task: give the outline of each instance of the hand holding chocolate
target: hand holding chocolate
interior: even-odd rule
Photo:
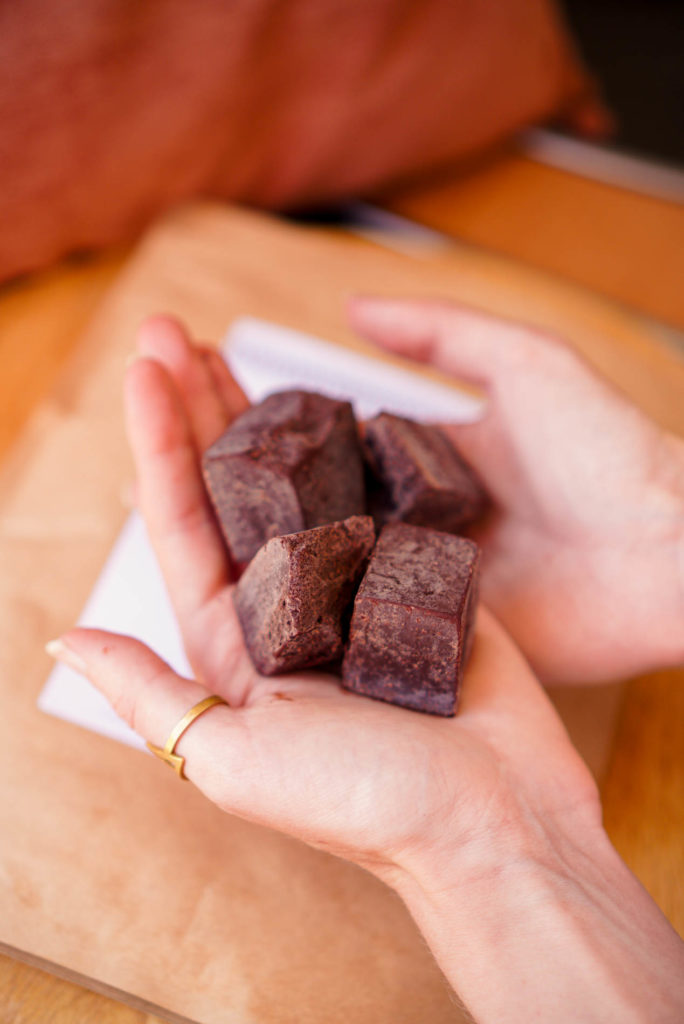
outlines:
[[[352,611],[349,640],[342,665],[342,684],[350,690],[414,709],[442,715],[455,715],[464,669],[471,647],[478,588],[478,548],[471,540],[455,535],[484,511],[486,496],[478,480],[439,428],[383,413],[367,423],[362,443],[350,404],[305,391],[289,391],[272,395],[240,416],[203,456],[203,468],[208,490],[230,552],[238,563],[250,562],[236,587],[234,600],[247,647],[257,670],[267,675],[339,661],[345,649],[345,626]],[[376,546],[373,521],[366,513],[363,473],[365,455],[370,507],[381,530]]]

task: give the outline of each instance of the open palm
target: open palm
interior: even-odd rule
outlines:
[[[217,354],[192,345],[179,325],[160,317],[144,325],[139,342],[141,356],[127,371],[126,400],[128,430],[138,472],[140,504],[170,592],[196,679],[182,679],[140,642],[95,630],[74,630],[63,638],[66,652],[108,696],[116,710],[144,737],[160,746],[187,709],[210,692],[224,697],[230,707],[217,706],[194,723],[175,748],[186,760],[186,774],[219,806],[361,863],[386,877],[398,864],[409,867],[445,845],[452,860],[455,847],[489,857],[526,821],[526,836],[564,824],[598,824],[597,791],[557,717],[520,654],[489,614],[482,609],[458,718],[435,719],[343,691],[337,679],[319,671],[265,678],[258,675],[247,656],[233,607],[231,566],[202,483],[199,456],[246,403]]]
[[[485,526],[472,534],[482,547],[482,595],[545,681],[597,681],[673,663],[684,656],[684,442],[664,432],[590,368],[570,347],[531,329],[446,303],[359,299],[351,304],[351,322],[360,333],[398,354],[432,364],[485,390],[488,403],[484,416],[474,424],[447,427],[458,447],[481,476],[494,500],[495,511]]]

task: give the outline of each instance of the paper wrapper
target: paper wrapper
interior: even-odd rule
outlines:
[[[382,250],[368,242],[322,230],[293,227],[266,217],[204,204],[178,212],[151,232],[104,305],[50,398],[37,413],[5,464],[0,491],[0,749],[2,753],[0,853],[0,945],[139,1004],[203,1024],[292,1024],[458,1022],[464,1018],[399,898],[375,879],[352,865],[222,813],[151,757],[39,712],[35,702],[50,667],[42,645],[75,621],[127,512],[120,497],[133,475],[123,435],[120,396],[123,369],[138,321],[149,312],[163,310],[184,316],[197,336],[217,340],[233,318],[249,313],[362,348],[343,325],[343,296],[357,289],[396,294],[440,294],[549,326],[558,327],[654,412],[658,402],[658,382],[643,376],[640,359],[645,342],[629,317],[526,272],[511,274],[495,259],[447,249],[417,258]],[[575,734],[599,767],[606,755],[614,695],[608,692],[576,723]]]

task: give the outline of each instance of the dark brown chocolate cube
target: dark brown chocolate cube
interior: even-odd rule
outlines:
[[[323,664],[340,658],[343,648],[343,628],[345,616],[375,541],[375,533],[371,516],[355,516],[340,522],[271,539],[255,555],[236,586],[234,600],[248,650],[257,669],[267,675]]]
[[[311,528],[366,513],[362,458],[355,419],[350,404],[307,391],[288,391],[272,395],[240,416],[203,455],[204,477],[226,541],[235,560],[240,563],[248,562],[262,545],[270,538]]]
[[[437,426],[420,423],[387,413],[382,413],[365,423],[364,447],[372,481],[368,489],[372,512],[377,523],[401,521],[458,534],[483,513],[486,503],[485,491],[472,470],[464,461],[443,431]]]
[[[355,692],[417,710],[449,717],[456,713],[463,674],[471,650],[478,593],[478,549],[475,543],[465,538],[407,524],[391,524],[383,528],[356,597],[350,628],[349,646],[343,662],[343,686]]]

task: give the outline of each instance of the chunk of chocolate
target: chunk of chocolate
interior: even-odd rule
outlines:
[[[383,528],[356,597],[351,621],[349,645],[342,666],[343,686],[355,692],[417,710],[448,716],[455,715],[464,670],[471,649],[478,592],[478,546],[468,539],[407,524],[391,524]]]
[[[443,431],[436,426],[416,422],[387,413],[381,413],[366,423],[364,441],[365,454],[374,480],[369,487],[371,510],[377,523],[401,521],[457,534],[482,514],[486,503],[485,491],[472,470],[464,461]]]
[[[237,418],[219,439],[203,455],[204,477],[226,541],[235,560],[245,564],[269,538],[341,520],[365,512],[365,499],[362,458],[355,419],[350,404],[307,391],[288,391],[272,395]]]
[[[248,650],[257,669],[266,675],[323,664],[340,658],[343,648],[343,627],[345,616],[375,540],[374,526],[370,516],[354,516],[343,521],[271,539],[255,555],[236,586],[234,600]]]

